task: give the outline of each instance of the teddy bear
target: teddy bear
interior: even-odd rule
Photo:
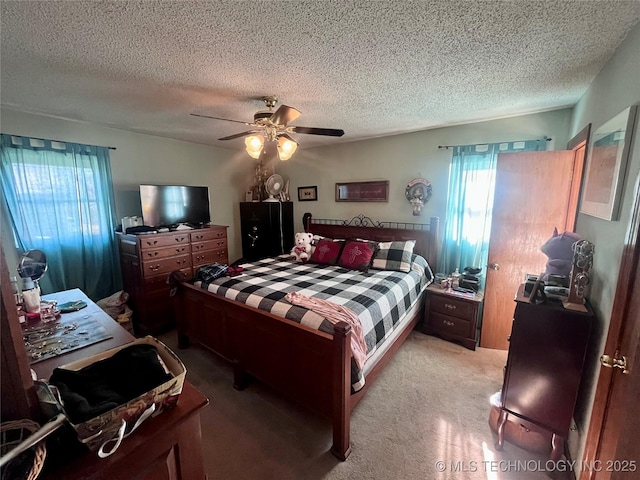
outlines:
[[[575,233],[566,231],[559,235],[556,227],[552,236],[542,245],[540,249],[548,258],[545,271],[541,280],[546,281],[550,275],[559,275],[569,277],[572,268],[573,250],[573,246],[577,241],[582,240],[582,237]]]
[[[290,256],[296,260],[294,261],[304,262],[308,261],[311,256],[312,252],[312,247],[313,235],[310,233],[306,233],[302,232],[295,234],[295,239],[294,246],[291,251]]]

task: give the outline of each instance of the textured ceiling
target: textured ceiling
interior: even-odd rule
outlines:
[[[189,116],[192,112],[251,122],[253,113],[265,107],[257,98],[276,94],[282,102],[303,112],[294,125],[345,129],[344,138],[296,135],[302,145],[331,144],[571,106],[576,103],[640,16],[640,1],[336,1],[203,1],[186,2],[2,1],[0,102],[15,109],[218,146],[239,149],[242,139],[219,143],[218,138],[247,130],[243,125]]]

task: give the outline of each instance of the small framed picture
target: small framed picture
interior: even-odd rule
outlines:
[[[246,190],[245,201],[248,202],[252,202],[253,200],[253,194],[254,194],[253,190],[248,190],[247,192]]]
[[[317,201],[318,197],[317,196],[317,186],[306,186],[302,187],[298,187],[298,201]]]

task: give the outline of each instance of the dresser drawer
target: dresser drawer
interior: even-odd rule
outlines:
[[[153,248],[141,251],[141,259],[144,261],[161,259],[176,256],[188,254],[190,253],[190,249],[188,244],[181,244],[166,248]]]
[[[227,237],[226,228],[218,228],[212,227],[198,230],[190,233],[191,237],[191,242],[195,243],[203,241],[219,239]]]
[[[179,244],[189,244],[189,233],[177,233],[175,234],[146,236],[140,239],[140,246],[141,250],[153,249],[157,248],[166,247]]]
[[[164,259],[143,261],[143,273],[145,278],[152,276],[169,273],[174,270],[184,269],[191,267],[191,256],[187,254]]]
[[[445,315],[452,316],[470,321],[474,321],[474,307],[471,303],[456,299],[449,296],[445,297],[440,295],[432,295],[430,301],[430,312],[437,312]]]
[[[169,289],[169,285],[167,283],[168,274],[159,274],[161,275],[147,276],[144,280],[144,284],[146,294],[159,291],[164,291],[168,293]],[[191,268],[185,268],[179,270],[186,275],[187,279],[191,279],[193,276]]]
[[[469,321],[447,315],[431,312],[429,316],[430,327],[435,331],[441,333],[463,338],[467,338],[472,337],[473,332],[471,330],[472,323]]]
[[[228,253],[226,249],[207,250],[200,252],[196,252],[192,253],[192,263],[194,268],[203,265],[216,263],[224,264],[228,264]]]
[[[220,238],[220,239],[204,241],[195,243],[192,243],[191,248],[192,246],[192,253],[201,252],[201,251],[217,249],[227,249],[227,238]]]

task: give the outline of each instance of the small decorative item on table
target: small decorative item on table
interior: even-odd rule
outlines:
[[[57,307],[57,302],[53,301],[41,301],[40,310],[40,319],[42,323],[47,323],[55,321],[60,318],[60,311]]]

